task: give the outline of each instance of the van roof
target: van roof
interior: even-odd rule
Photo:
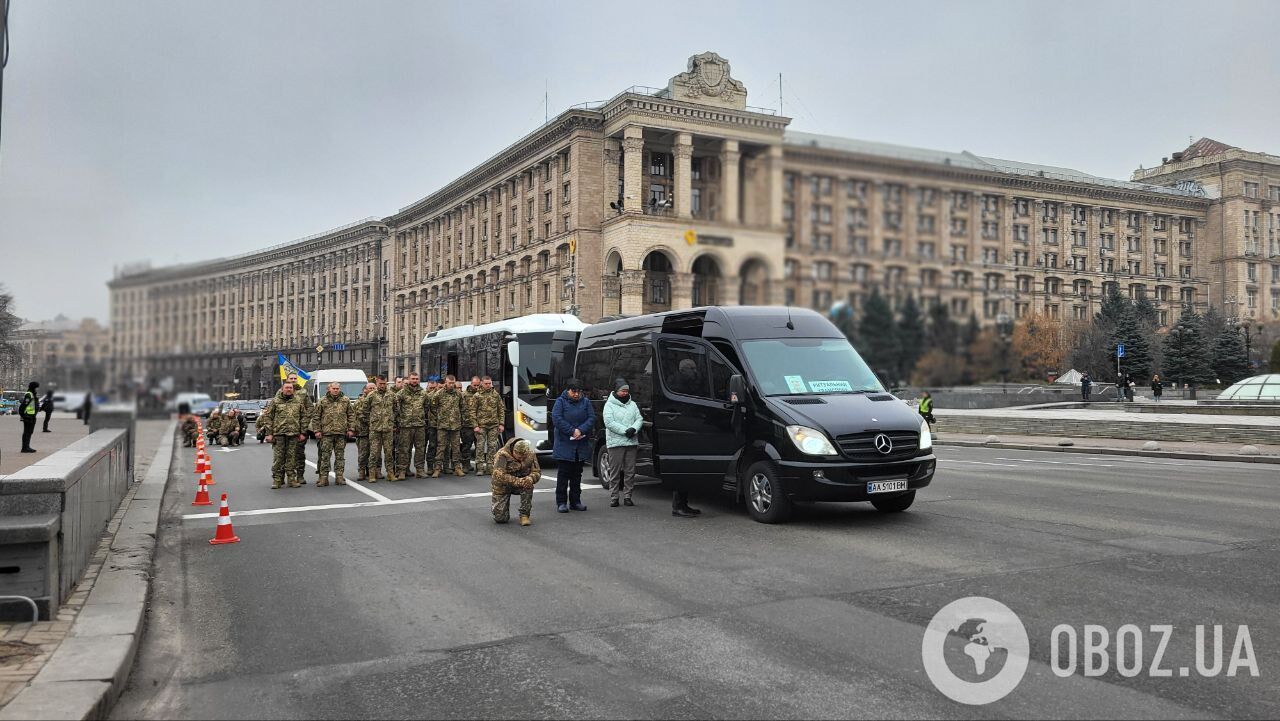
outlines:
[[[583,345],[590,339],[622,333],[657,332],[700,337],[704,335],[733,338],[739,340],[790,336],[844,338],[839,330],[824,316],[810,309],[778,306],[708,306],[685,310],[671,311],[619,319],[590,325],[582,333]],[[715,328],[719,332],[706,333],[711,328]],[[787,329],[788,321],[794,329]]]

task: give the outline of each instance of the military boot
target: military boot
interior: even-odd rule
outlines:
[[[441,475],[441,467],[435,467],[430,477],[434,479],[435,478],[439,478]]]
[[[465,476],[466,474],[462,466],[456,466],[454,469],[454,474],[459,477]]]
[[[284,485],[280,479],[273,479],[273,483],[271,487],[273,490],[279,489]]]
[[[520,515],[520,526],[531,526],[531,521],[530,516],[526,515]]]
[[[336,477],[335,480],[335,485],[346,485],[346,481],[344,478],[340,477]]]

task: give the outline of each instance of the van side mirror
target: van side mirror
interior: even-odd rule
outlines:
[[[745,405],[747,398],[746,385],[743,376],[739,374],[735,374],[729,377],[729,402],[739,405]]]
[[[512,366],[519,366],[519,345],[518,341],[511,341],[507,347],[507,352],[508,358]]]

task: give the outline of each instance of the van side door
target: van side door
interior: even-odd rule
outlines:
[[[744,442],[734,424],[736,407],[728,401],[728,378],[733,372],[721,354],[704,341],[683,336],[664,336],[656,340],[656,354],[660,380],[654,394],[655,455],[663,478],[683,482],[720,484],[726,469]]]

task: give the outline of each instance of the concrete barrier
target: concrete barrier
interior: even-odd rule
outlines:
[[[35,598],[43,619],[51,619],[70,590],[79,582],[109,522],[125,496],[132,481],[130,449],[133,433],[130,429],[105,429],[95,432],[60,451],[0,480],[0,517],[6,517],[6,524],[0,526],[0,565],[6,572],[0,574],[0,595],[17,594]],[[17,606],[0,606],[0,619],[19,620],[30,613]]]

